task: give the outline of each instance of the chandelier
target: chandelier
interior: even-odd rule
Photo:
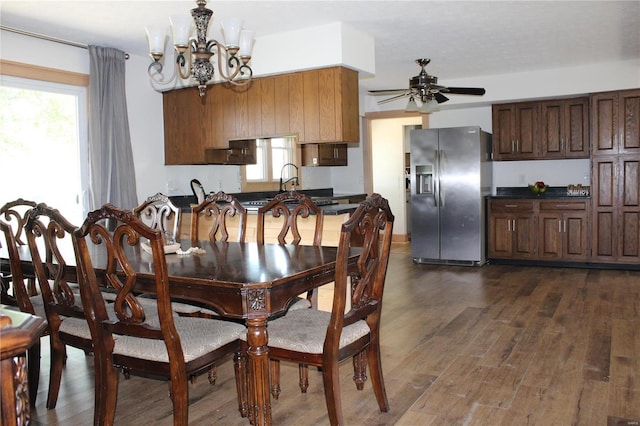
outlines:
[[[233,18],[220,21],[225,43],[221,43],[215,39],[207,40],[207,28],[214,12],[206,7],[206,0],[196,0],[198,7],[191,10],[192,19],[187,16],[174,16],[170,17],[173,39],[173,43],[176,54],[175,67],[171,77],[167,78],[163,73],[163,66],[160,62],[164,55],[164,48],[167,32],[163,29],[146,28],[149,45],[149,53],[153,61],[148,68],[148,73],[152,84],[166,85],[172,82],[179,76],[183,79],[187,79],[191,76],[198,84],[199,93],[201,97],[205,95],[207,83],[213,79],[215,57],[217,53],[217,69],[223,80],[238,86],[248,84],[252,76],[252,69],[246,64],[250,61],[254,38],[254,31],[242,30],[242,20]],[[196,30],[196,38],[192,37],[194,25]]]

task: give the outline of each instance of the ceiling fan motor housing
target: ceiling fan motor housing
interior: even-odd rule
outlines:
[[[420,74],[410,79],[410,88],[418,91],[422,102],[427,102],[429,93],[428,88],[429,87],[437,84],[437,77],[429,75],[423,70]]]

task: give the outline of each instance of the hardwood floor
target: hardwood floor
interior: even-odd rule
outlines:
[[[400,244],[393,247],[385,291],[382,324],[383,367],[391,412],[380,414],[369,381],[363,391],[357,391],[352,380],[352,366],[349,361],[341,366],[341,387],[345,422],[352,425],[525,425],[640,425],[640,272],[490,265],[479,268],[469,267],[414,265],[409,256],[409,246]],[[43,361],[38,400],[32,416],[33,424],[64,425],[87,425],[93,422],[93,359],[72,348],[63,374],[58,405],[54,411],[45,408],[48,379],[48,341],[43,339]],[[167,383],[132,376],[128,381],[121,377],[116,418],[117,425],[171,425],[172,416]],[[238,415],[232,361],[228,360],[218,366],[218,383],[212,387],[204,376],[190,387],[190,424],[249,425]],[[274,425],[328,424],[320,373],[310,369],[310,386],[307,395],[298,392],[297,366],[282,363],[282,396],[272,404]]]

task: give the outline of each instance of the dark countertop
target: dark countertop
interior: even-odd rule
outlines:
[[[358,204],[352,204],[338,203],[337,202],[341,200],[356,200],[358,201],[366,199],[366,194],[337,194],[334,196],[332,188],[319,189],[301,190],[298,191],[312,197],[320,197],[334,200],[337,204],[320,206],[325,215],[336,215],[352,213],[357,208]],[[237,198],[250,214],[257,212],[259,206],[247,204],[243,203],[245,202],[265,199],[274,197],[279,191],[267,191],[263,192],[256,192],[238,193],[230,194]],[[171,201],[183,212],[190,212],[191,205],[196,203],[196,197],[193,195],[182,195],[180,196],[170,196]]]
[[[497,187],[496,195],[489,196],[488,198],[493,198],[497,199],[506,198],[533,199],[567,199],[586,200],[590,199],[590,196],[583,195],[579,196],[573,196],[567,195],[567,188],[563,186],[561,187],[548,187],[544,193],[538,194],[534,193],[527,187]]]

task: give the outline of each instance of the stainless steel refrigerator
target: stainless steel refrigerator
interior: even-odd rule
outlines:
[[[461,127],[457,128],[426,129],[413,130],[410,137],[411,209],[411,249],[414,263],[446,263],[468,265],[483,265],[486,261],[486,196],[491,194],[492,173],[491,160],[491,135],[477,127]]]

